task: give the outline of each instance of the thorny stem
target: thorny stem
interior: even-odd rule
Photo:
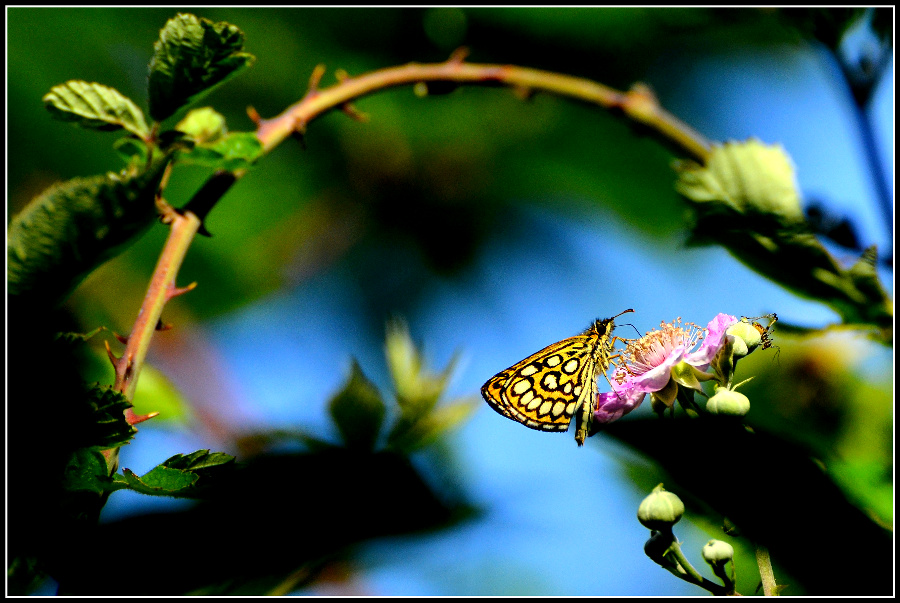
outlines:
[[[379,91],[400,86],[431,82],[510,87],[526,96],[535,92],[545,92],[577,100],[616,112],[636,123],[703,163],[707,160],[713,143],[661,107],[649,88],[638,84],[625,93],[588,79],[511,65],[463,63],[463,52],[457,52],[446,62],[434,64],[410,64],[378,70],[356,77],[350,77],[340,71],[337,84],[320,90],[317,85],[325,69],[321,66],[314,71],[308,93],[299,101],[274,118],[262,119],[251,109],[249,113],[258,126],[257,135],[267,153],[291,136],[302,135],[313,120],[334,109],[342,109],[351,116],[359,115],[351,105],[352,101]],[[219,172],[210,179],[205,196],[185,208],[195,212],[202,221],[218,200],[245,171]]]
[[[200,219],[191,212],[178,213],[169,206],[163,215],[163,219],[171,223],[169,235],[155,269],[139,313],[132,330],[128,337],[125,350],[121,357],[117,358],[108,350],[115,369],[116,378],[113,388],[123,394],[129,401],[133,399],[138,376],[146,358],[152,336],[160,323],[163,308],[170,299],[193,288],[194,284],[182,289],[175,288],[175,279],[189,247],[200,226]],[[103,451],[112,474],[117,463],[118,448]],[[129,423],[133,424],[154,415],[136,416],[130,407],[125,413]]]

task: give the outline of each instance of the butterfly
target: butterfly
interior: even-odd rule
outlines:
[[[598,374],[606,374],[611,360],[617,356],[611,355],[616,338],[612,336],[615,318],[633,310],[629,309],[613,317],[596,321],[583,333],[557,342],[524,359],[490,378],[481,388],[482,397],[498,413],[535,430],[548,431],[566,431],[574,414],[576,418],[576,441],[580,447],[591,431],[597,388],[596,381]]]

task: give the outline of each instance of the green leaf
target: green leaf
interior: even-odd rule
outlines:
[[[329,410],[333,420],[339,431],[346,446],[354,449],[373,450],[381,429],[385,414],[385,406],[380,394],[373,384],[364,376],[358,364],[354,359],[350,377],[342,390],[332,398],[329,404]]]
[[[73,454],[65,468],[63,480],[64,489],[70,491],[88,491],[100,494],[110,489],[113,480],[109,477],[109,471],[104,457],[100,451],[87,448],[78,450]]]
[[[79,430],[79,440],[83,446],[104,449],[117,447],[127,444],[136,432],[135,428],[126,421],[124,411],[132,406],[123,394],[108,387],[97,385],[88,392],[88,402],[91,406],[91,414],[89,423]]]
[[[167,159],[159,158],[146,173],[134,176],[113,174],[75,179],[52,186],[31,202],[13,219],[8,228],[8,292],[10,296],[30,296],[49,306],[58,304],[97,266],[121,252],[152,224],[157,214],[154,199]]]
[[[164,467],[158,466],[140,478],[127,468],[123,470],[123,476],[115,475],[117,484],[123,484],[130,489],[147,495],[166,496],[176,496],[191,487],[197,481],[198,476],[194,474]]]
[[[214,453],[210,453],[208,449],[203,449],[187,455],[179,454],[173,456],[163,463],[163,466],[184,471],[191,471],[196,472],[200,470],[220,467],[234,462],[235,458],[225,453],[218,452]]]
[[[873,247],[850,269],[843,268],[814,236],[804,220],[789,158],[779,146],[766,147],[754,139],[746,143],[729,143],[715,148],[706,167],[690,161],[675,163],[680,177],[675,188],[694,206],[696,222],[690,242],[694,244],[719,243],[746,265],[799,295],[821,301],[831,306],[847,324],[870,325],[876,327],[875,336],[886,343],[893,340],[893,304],[877,277],[874,261],[876,255]]]
[[[149,94],[150,116],[158,122],[171,116],[181,107],[195,100],[250,65],[255,59],[253,55],[243,52],[244,34],[239,28],[226,22],[215,23],[191,14],[180,14],[169,20],[161,31],[159,40],[154,44],[154,55],[149,66]]]
[[[207,450],[202,450],[186,455],[179,454],[172,457],[143,476],[139,477],[127,468],[122,475],[115,475],[115,489],[126,487],[135,491],[150,495],[180,497],[197,497],[202,492],[197,487],[207,485],[234,468],[234,457],[223,453],[211,453]]]
[[[46,108],[58,119],[75,122],[86,128],[108,131],[124,129],[143,139],[149,138],[150,132],[142,112],[135,103],[114,89],[100,84],[76,80],[72,80],[54,87],[43,98]]]
[[[249,168],[263,153],[263,147],[254,133],[232,133],[212,142],[195,145],[192,149],[180,152],[179,161],[219,169],[231,171]]]
[[[767,146],[754,138],[744,143],[728,143],[714,148],[705,167],[692,162],[679,165],[679,179],[676,185],[678,192],[695,202],[711,201],[724,203],[736,211],[750,214],[755,213],[778,216],[784,221],[803,221],[803,214],[790,159],[779,145]]]

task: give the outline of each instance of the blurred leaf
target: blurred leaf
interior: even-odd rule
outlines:
[[[145,364],[141,373],[134,396],[134,412],[139,415],[160,412],[153,420],[154,425],[165,423],[187,424],[191,418],[191,406],[189,402],[168,378],[161,372],[153,366]],[[105,355],[101,360],[106,360]]]
[[[58,119],[75,122],[86,128],[108,131],[124,129],[143,139],[149,138],[150,132],[141,110],[129,99],[114,89],[95,83],[90,83],[78,80],[72,80],[61,85],[55,86],[43,98],[46,108]]]
[[[171,116],[181,107],[197,99],[250,65],[255,59],[253,55],[243,52],[244,34],[239,28],[226,22],[217,23],[189,14],[180,14],[167,22],[154,46],[154,55],[150,63],[149,88],[150,115],[158,122]]]
[[[696,513],[710,507],[716,511],[711,520],[720,523],[723,516],[728,517],[749,540],[769,547],[774,561],[799,582],[798,586],[811,595],[888,595],[893,589],[892,537],[890,533],[851,503],[807,450],[755,427],[752,431],[735,422],[714,418],[621,421],[607,425],[604,431],[628,444],[657,462],[671,477],[664,482],[688,504],[689,512]],[[834,543],[854,543],[854,547],[840,556],[841,572],[835,572],[831,564],[823,562],[822,552],[832,550]]]
[[[168,160],[160,157],[146,173],[137,176],[109,174],[87,178],[78,178],[50,187],[15,216],[8,228],[8,293],[12,296],[29,296],[51,307],[61,301],[97,266],[119,253],[152,224],[156,214],[154,197]]]
[[[892,342],[893,316],[892,302],[878,279],[875,269],[876,252],[874,247],[867,250],[851,269],[843,269],[810,231],[802,217],[789,160],[780,147],[766,147],[756,140],[745,143],[727,143],[714,149],[707,166],[702,166],[692,161],[677,162],[675,168],[680,173],[676,189],[688,199],[695,211],[696,221],[691,240],[693,244],[719,243],[746,265],[797,294],[824,302],[837,311],[845,323],[873,325],[879,330],[879,338],[886,343]]]
[[[114,142],[113,147],[117,154],[130,169],[138,170],[147,163],[149,150],[146,145],[130,136],[121,138]]]
[[[858,20],[865,15],[866,7],[838,7],[830,6],[826,7],[780,8],[779,13],[782,19],[805,35],[816,38],[833,50],[837,49],[845,32]]]
[[[101,331],[106,329],[106,327],[100,326],[87,333],[64,332],[56,334],[56,341],[73,344],[80,342],[86,342]]]
[[[768,215],[781,221],[785,227],[804,219],[790,159],[779,145],[767,146],[754,138],[742,143],[729,142],[714,148],[705,166],[690,161],[677,163],[679,178],[675,186],[678,192],[694,202],[719,202],[740,213]]]
[[[267,455],[237,464],[234,476],[215,485],[205,500],[185,510],[144,515],[104,524],[78,545],[81,554],[72,556],[56,576],[71,594],[141,594],[176,595],[207,586],[222,594],[256,583],[255,594],[267,591],[309,562],[315,567],[324,559],[340,557],[354,545],[373,538],[407,534],[448,525],[469,511],[465,501],[440,499],[407,458],[394,453],[373,453],[334,448],[313,454]],[[163,559],[166,567],[149,580],[137,580],[127,572],[110,572],[95,561],[118,535],[139,533],[153,536],[129,553],[129,561],[136,567],[156,567]],[[228,551],[228,560],[217,554],[198,554],[196,546],[172,546],[187,534],[207,551]]]
[[[468,419],[478,406],[478,400],[468,400],[461,402],[443,404],[436,408],[429,414],[415,421],[408,421],[401,417],[397,422],[389,435],[387,448],[408,454],[425,448],[432,444],[445,433],[453,429]]]
[[[329,411],[347,448],[370,451],[374,449],[386,412],[384,403],[378,390],[364,375],[356,360],[353,360],[350,377],[342,390],[332,398],[329,404]]]
[[[213,168],[231,171],[248,168],[263,155],[263,147],[254,133],[232,133],[211,142],[198,144],[189,150],[183,151],[179,156],[179,161]]]
[[[441,373],[433,373],[426,368],[422,352],[415,346],[405,322],[398,319],[388,323],[386,336],[385,351],[390,372],[398,401],[403,413],[414,417],[426,414],[433,408],[446,387],[448,378],[455,368],[456,360],[452,360]]]

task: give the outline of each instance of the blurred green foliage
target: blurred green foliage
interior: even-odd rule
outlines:
[[[442,273],[459,271],[494,229],[502,229],[504,208],[513,199],[552,199],[560,211],[576,211],[586,201],[611,207],[624,222],[655,236],[676,236],[680,208],[671,185],[670,156],[653,141],[626,135],[628,126],[594,109],[543,96],[524,103],[509,92],[464,88],[447,96],[418,98],[408,89],[391,90],[356,103],[371,120],[361,125],[336,112],[311,125],[302,145],[283,145],[227,194],[206,225],[215,237],[196,243],[182,271],[185,281],[202,280],[202,287],[181,301],[198,317],[214,315],[322,270],[353,247],[388,235],[419,249],[427,264]],[[469,44],[475,62],[509,62],[566,71],[624,87],[636,81],[661,45],[681,41],[718,19],[739,34],[790,37],[777,21],[755,11],[722,14],[703,10],[656,10],[352,9],[210,9],[200,10],[198,16],[237,24],[246,34],[246,48],[260,59],[253,67],[204,100],[225,116],[231,130],[251,130],[245,109],[251,104],[262,116],[273,116],[304,95],[308,75],[318,63],[353,74],[410,61],[441,61],[459,44]],[[173,15],[171,9],[16,9],[10,10],[9,99],[11,116],[9,139],[16,160],[10,164],[10,208],[12,213],[51,181],[114,169],[120,165],[101,134],[70,130],[47,118],[37,100],[56,84],[72,79],[101,82],[146,106],[146,66],[160,27]],[[141,291],[101,286],[112,274],[149,275],[165,232],[158,227],[129,253],[95,276],[98,285],[78,294],[104,298],[83,306],[96,309],[86,320],[126,328]],[[176,206],[183,204],[209,175],[209,170],[184,166],[174,173],[166,198]],[[28,144],[35,139],[67,144]]]
[[[647,244],[683,236],[682,206],[672,186],[671,155],[653,141],[633,135],[626,124],[599,110],[540,95],[525,103],[508,91],[462,88],[452,94],[418,99],[409,89],[391,90],[356,103],[370,120],[361,124],[335,112],[311,125],[301,144],[283,144],[228,193],[205,224],[214,237],[195,242],[178,280],[202,285],[166,310],[184,321],[221,315],[285,285],[296,285],[347,257],[363,281],[381,242],[391,241],[408,275],[375,288],[360,287],[373,322],[416,305],[424,273],[459,276],[493,233],[508,228],[507,213],[515,202],[551,204],[554,211],[581,214],[595,207],[609,208],[623,225],[647,234]],[[346,448],[296,436],[309,449],[299,454],[263,455],[253,460],[211,500],[186,513],[122,521],[84,539],[84,525],[60,527],[21,499],[12,502],[9,515],[21,520],[14,528],[26,554],[47,543],[66,542],[47,568],[61,571],[73,592],[121,594],[134,585],[128,572],[113,576],[96,562],[120,534],[143,531],[161,535],[130,553],[132,566],[172,580],[140,584],[142,591],[168,595],[220,584],[207,592],[233,592],[240,587],[231,566],[186,546],[173,553],[171,542],[190,533],[214,552],[239,546],[238,564],[268,588],[299,567],[308,577],[342,549],[365,538],[445,525],[466,508],[461,494],[451,501],[438,497],[405,456],[464,418],[466,404],[433,407],[447,376],[424,371],[419,357],[406,357],[407,380],[395,382],[397,399],[418,391],[422,399],[397,411],[386,450],[378,447],[386,405],[358,368],[330,407]],[[798,31],[772,9],[437,9],[201,9],[198,16],[239,25],[258,63],[204,100],[225,117],[230,131],[253,130],[245,108],[251,104],[264,117],[274,116],[306,93],[307,77],[319,63],[354,74],[411,61],[443,61],[458,44],[471,46],[473,62],[515,63],[580,75],[624,88],[638,80],[659,51],[676,44],[704,49],[747,42],[799,40]],[[54,86],[72,79],[102,82],[147,107],[146,66],[160,28],[175,12],[167,8],[8,8],[9,215],[55,181],[116,170],[122,165],[108,134],[78,130],[51,119],[39,100]],[[799,470],[777,482],[774,495],[812,484],[841,512],[844,531],[859,528],[860,539],[882,545],[886,534],[864,520],[802,455],[840,450],[834,473],[853,502],[888,523],[891,491],[884,439],[891,433],[886,384],[861,383],[834,364],[823,368],[819,347],[784,362],[791,378],[771,377],[764,393],[752,395],[754,382],[742,390],[754,400],[754,420],[766,438],[766,461]],[[43,388],[51,406],[24,406],[13,413],[20,424],[41,425],[46,413],[55,418],[41,436],[71,449],[64,400],[70,386],[83,378],[84,353],[46,352],[38,343],[57,331],[107,326],[127,333],[167,232],[156,226],[126,253],[97,269],[77,291],[63,313],[46,318],[21,307],[11,345],[26,365],[37,356],[61,370]],[[667,460],[662,465],[693,497],[688,512],[735,514],[759,536],[754,514],[778,504],[778,496],[740,498],[743,489],[759,495],[758,480],[733,481],[730,499]],[[688,440],[682,454],[704,454],[702,435],[655,422],[649,431],[617,426],[609,432],[660,459],[671,459],[672,435]],[[20,437],[9,479],[34,486],[34,497],[52,499],[59,491],[34,479],[31,463],[51,473],[65,469],[65,458],[44,447],[22,453],[34,441]],[[166,198],[177,207],[187,201],[212,171],[201,166],[180,166],[171,179]],[[802,586],[815,580],[790,546],[784,552]],[[22,593],[35,584],[25,555],[13,579]],[[268,450],[286,434],[260,434],[246,449]],[[274,560],[255,551],[280,551],[284,542],[299,543],[301,550]],[[713,477],[728,479],[737,469],[731,456]],[[19,377],[43,384],[40,367],[29,367]],[[752,459],[759,450],[748,443],[741,458]],[[375,524],[355,504],[364,497]],[[173,567],[193,567],[192,575],[170,572]],[[185,116],[181,111],[170,118],[169,128]],[[284,476],[300,475],[305,489]],[[310,523],[333,528],[310,531]]]

